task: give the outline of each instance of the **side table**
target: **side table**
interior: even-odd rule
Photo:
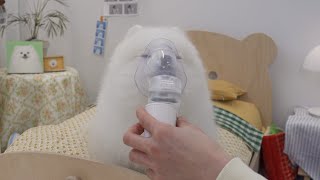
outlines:
[[[0,130],[1,150],[4,151],[10,135],[14,132],[21,133],[30,128],[42,125],[57,124],[76,115],[85,110],[87,103],[87,97],[85,92],[80,83],[79,73],[74,68],[66,67],[66,71],[40,74],[7,74],[5,69],[0,69]]]
[[[313,116],[309,114],[307,108],[302,107],[298,107],[294,109],[294,115],[289,116],[286,125],[286,129],[285,148],[284,152],[289,156],[290,160],[306,172],[311,178],[316,179],[320,179],[320,172],[319,174],[320,167],[320,118]]]

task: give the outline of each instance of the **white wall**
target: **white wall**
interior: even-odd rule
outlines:
[[[309,76],[299,70],[304,58],[310,49],[320,43],[320,22],[317,17],[320,17],[320,1],[316,0],[300,1],[302,0],[270,0],[266,1],[260,0],[170,0],[140,0],[141,11],[141,15],[136,17],[120,18],[110,18],[107,45],[107,52],[105,58],[98,57],[91,54],[95,28],[95,23],[102,11],[103,0],[92,0],[86,1],[70,0],[71,7],[72,33],[66,37],[70,41],[68,46],[55,47],[55,52],[63,52],[71,48],[67,53],[72,53],[72,60],[71,64],[79,70],[85,86],[91,101],[95,101],[99,87],[99,82],[103,73],[103,69],[116,45],[121,39],[129,27],[135,24],[162,26],[179,26],[187,30],[192,29],[207,30],[226,34],[241,39],[254,32],[263,32],[273,37],[279,48],[279,54],[277,60],[271,67],[271,73],[273,84],[273,99],[274,119],[278,124],[283,126],[288,114],[294,105],[320,105],[320,76]]]

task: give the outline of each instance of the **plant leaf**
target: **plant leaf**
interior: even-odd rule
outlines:
[[[54,10],[49,13],[43,18],[45,23],[45,28],[47,31],[47,35],[50,37],[54,37],[59,35],[62,36],[67,28],[67,27],[66,23],[69,22],[68,18],[61,12],[57,10]]]
[[[69,21],[67,16],[61,12],[57,10],[47,11],[49,12],[45,13],[47,7],[49,3],[57,3],[63,6],[68,7],[67,0],[37,0],[32,11],[23,15],[8,15],[7,25],[0,27],[0,35],[2,36],[7,27],[18,24],[21,24],[26,26],[30,32],[32,38],[37,37],[39,29],[45,30],[49,38],[55,37],[59,35],[62,36],[67,28],[67,24]]]

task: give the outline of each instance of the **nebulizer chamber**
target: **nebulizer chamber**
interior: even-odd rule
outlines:
[[[179,112],[181,100],[181,96],[186,85],[187,79],[183,68],[182,61],[173,43],[166,39],[154,39],[148,46],[144,54],[142,55],[140,64],[136,72],[135,79],[138,88],[144,95],[148,97],[148,103],[146,106],[146,111],[159,121],[175,126],[178,112]],[[149,137],[151,136],[149,132],[145,131],[144,136]]]

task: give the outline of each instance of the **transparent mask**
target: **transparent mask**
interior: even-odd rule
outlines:
[[[176,107],[179,107],[180,103],[181,96],[185,87],[187,82],[187,78],[183,67],[182,60],[178,54],[177,50],[172,42],[166,39],[156,39],[151,42],[147,47],[145,52],[140,58],[140,63],[137,69],[135,76],[135,81],[138,88],[142,94],[148,97],[148,102],[150,103],[154,102],[171,103],[176,104]]]

